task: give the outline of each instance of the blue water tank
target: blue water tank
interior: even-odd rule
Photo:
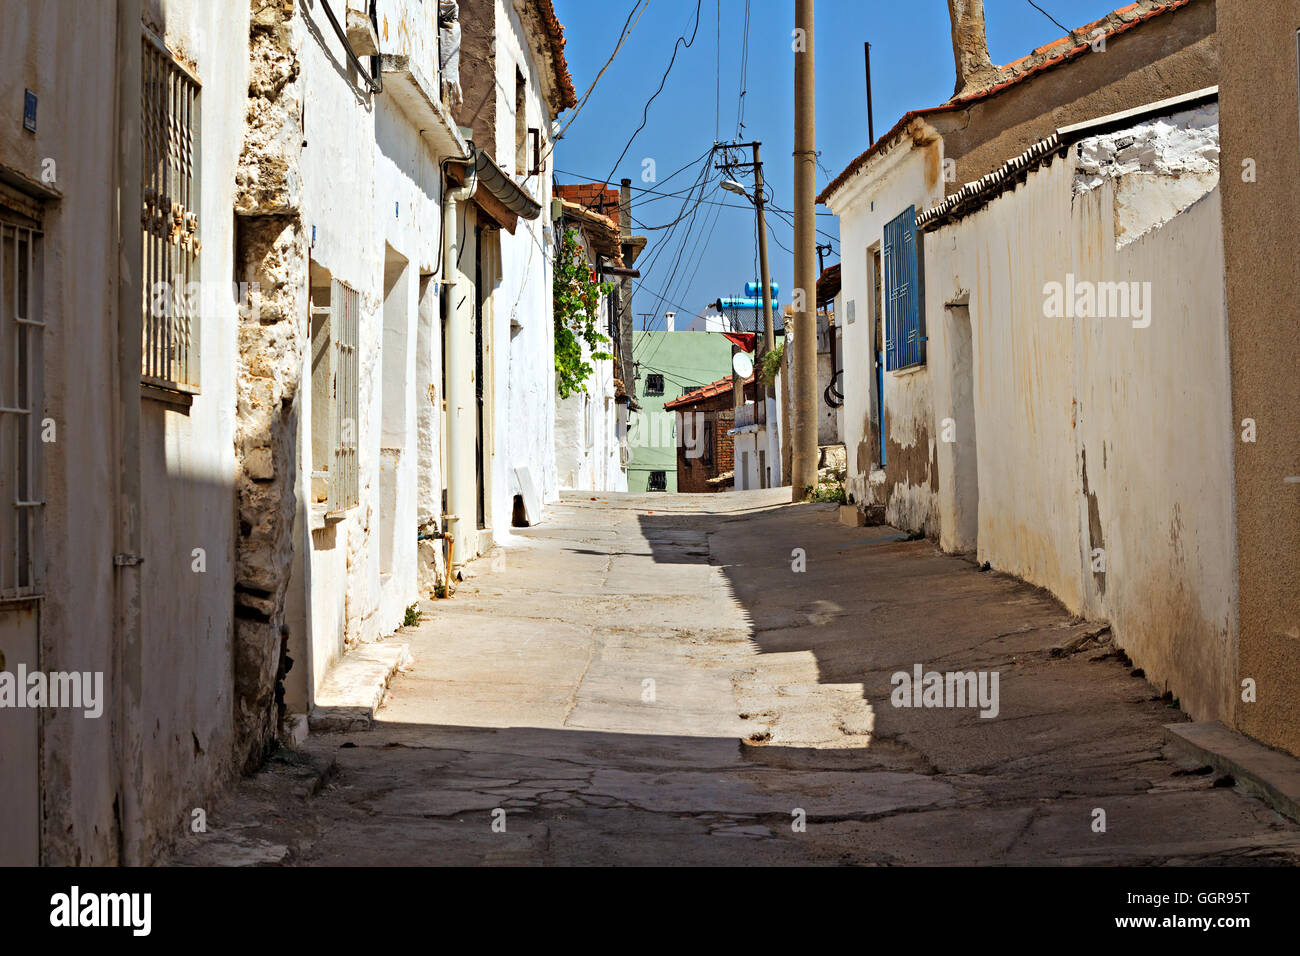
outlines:
[[[747,296],[752,297],[761,298],[761,284],[758,282],[747,282],[745,288],[745,292]],[[775,282],[770,282],[770,294],[773,301],[776,301],[779,297],[779,285]]]

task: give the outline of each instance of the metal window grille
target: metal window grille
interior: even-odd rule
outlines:
[[[359,505],[358,429],[359,391],[359,333],[360,303],[358,291],[334,278],[331,282],[330,327],[336,353],[334,389],[334,455],[329,488],[328,513],[338,513]]]
[[[664,395],[664,378],[663,374],[657,373],[651,373],[647,375],[645,395]]]
[[[886,367],[892,371],[922,364],[925,360],[923,313],[923,271],[915,219],[915,206],[909,206],[903,213],[885,225],[883,238],[886,320]]]
[[[666,472],[662,471],[653,471],[649,473],[648,491],[666,491]]]
[[[199,82],[177,63],[157,39],[147,32],[143,39],[142,116],[144,316],[141,381],[154,386],[191,393],[199,391],[199,308],[201,297],[190,293],[199,288],[199,197]]]
[[[33,598],[41,593],[43,562],[43,495],[41,423],[40,417],[43,406],[43,319],[40,278],[42,274],[41,232],[0,222],[0,599]]]

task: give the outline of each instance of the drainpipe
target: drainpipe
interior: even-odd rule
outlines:
[[[476,514],[474,385],[472,378],[474,371],[472,332],[475,288],[459,274],[458,263],[461,253],[457,223],[457,207],[469,199],[478,184],[472,147],[469,156],[443,160],[443,251],[442,280],[446,291],[447,337],[443,350],[443,360],[446,366],[446,390],[447,438],[446,459],[449,513],[461,519],[449,521],[444,515],[444,530],[452,536],[449,556],[456,552],[472,558],[477,549],[469,549],[468,535],[477,529],[466,517]],[[459,187],[450,187],[446,175],[448,163],[459,163],[466,168],[466,183]],[[449,584],[454,569],[449,565],[447,569]]]
[[[117,0],[117,94],[116,257],[118,341],[117,364],[119,475],[116,490],[114,576],[115,618],[113,659],[116,708],[111,730],[117,767],[118,855],[120,865],[142,865],[142,767],[138,717],[141,706],[141,491],[140,454],[142,307],[141,142],[142,22],[141,0]]]

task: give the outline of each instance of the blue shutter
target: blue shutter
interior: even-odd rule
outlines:
[[[885,225],[883,241],[886,321],[886,369],[892,371],[924,363],[923,315],[919,242],[915,220],[915,206],[909,206],[905,211]]]

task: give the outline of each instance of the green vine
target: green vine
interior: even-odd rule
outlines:
[[[583,359],[583,342],[588,347],[592,361],[612,359],[614,355],[601,349],[611,339],[597,330],[600,300],[614,288],[613,283],[599,283],[578,243],[578,232],[569,229],[564,234],[555,264],[553,284],[555,339],[555,360],[557,391],[562,399],[587,390],[587,381],[594,371],[592,365]]]
[[[760,371],[761,380],[769,385],[774,383],[778,373],[783,367],[785,348],[785,341],[783,340],[774,345],[763,357]]]

